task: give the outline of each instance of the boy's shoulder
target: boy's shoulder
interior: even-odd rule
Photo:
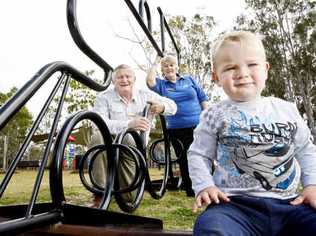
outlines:
[[[265,102],[265,103],[269,103],[278,109],[288,109],[286,108],[292,109],[296,106],[294,102],[290,102],[280,98],[269,96],[271,97],[263,97],[263,98]]]
[[[289,105],[294,103],[292,102],[290,102],[283,99],[276,97],[271,96],[267,97],[262,97],[263,99],[276,103],[281,103]]]
[[[223,100],[212,104],[206,109],[204,111],[205,114],[209,114],[211,113],[215,114],[222,113],[226,113],[229,111],[233,111],[237,109],[250,109],[248,108],[252,106],[259,107],[263,107],[271,109],[271,108],[284,110],[292,110],[296,106],[293,102],[289,102],[279,98],[273,97],[260,97],[262,98],[258,101],[248,106],[247,104],[243,104],[242,106],[238,103],[232,101],[228,99]]]
[[[215,103],[210,103],[208,107],[204,110],[203,110],[201,115],[204,116],[206,116],[213,115],[211,116],[218,115],[225,112],[225,110],[231,106],[230,102],[227,100],[223,100]]]

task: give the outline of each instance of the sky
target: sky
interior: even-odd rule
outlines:
[[[66,13],[66,0],[29,0],[25,1],[13,0],[1,1],[0,16],[0,27],[1,31],[0,44],[0,92],[6,92],[14,86],[20,88],[43,66],[54,61],[64,61],[81,71],[90,70],[96,70],[94,77],[102,79],[102,72],[93,62],[80,51],[74,43],[67,28]],[[122,38],[133,38],[133,34],[130,24],[134,25],[135,29],[142,33],[124,0],[107,1],[103,0],[79,0],[77,4],[77,15],[80,30],[84,38],[91,48],[113,67],[123,63],[128,64],[136,69],[135,59],[140,62],[146,59],[139,45]],[[159,26],[157,7],[159,5],[166,16],[182,15],[188,17],[198,12],[205,15],[213,16],[217,22],[219,31],[231,28],[235,19],[245,8],[244,0],[223,0],[219,1],[209,0],[147,0],[151,10],[153,28],[158,30]],[[144,74],[137,77],[138,86],[144,86]],[[30,104],[29,108],[33,113],[37,110],[38,106]],[[138,7],[138,1],[132,0],[134,6]],[[40,94],[37,99],[42,100]]]

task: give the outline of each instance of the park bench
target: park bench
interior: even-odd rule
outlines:
[[[41,162],[40,160],[21,160],[17,165],[18,168],[35,168],[40,166]]]

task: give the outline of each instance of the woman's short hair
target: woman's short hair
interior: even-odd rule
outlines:
[[[175,64],[177,65],[178,63],[177,58],[175,56],[171,55],[168,55],[164,56],[161,60],[161,64],[165,64],[167,62],[171,62],[169,63]]]

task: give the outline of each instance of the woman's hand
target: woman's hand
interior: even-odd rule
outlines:
[[[160,62],[162,58],[163,57],[161,57],[158,55],[157,55],[153,64],[153,66],[158,66],[158,65]]]
[[[155,76],[156,78],[157,67],[161,60],[161,57],[158,55],[157,55],[155,60],[148,72],[146,78],[146,82],[149,88],[151,88],[155,86],[156,85],[156,81]]]
[[[196,213],[198,209],[204,206],[206,206],[210,204],[218,204],[221,202],[229,202],[230,200],[227,196],[226,194],[219,190],[216,186],[211,186],[213,187],[208,187],[202,190],[197,196],[194,203],[192,211],[195,213]]]

